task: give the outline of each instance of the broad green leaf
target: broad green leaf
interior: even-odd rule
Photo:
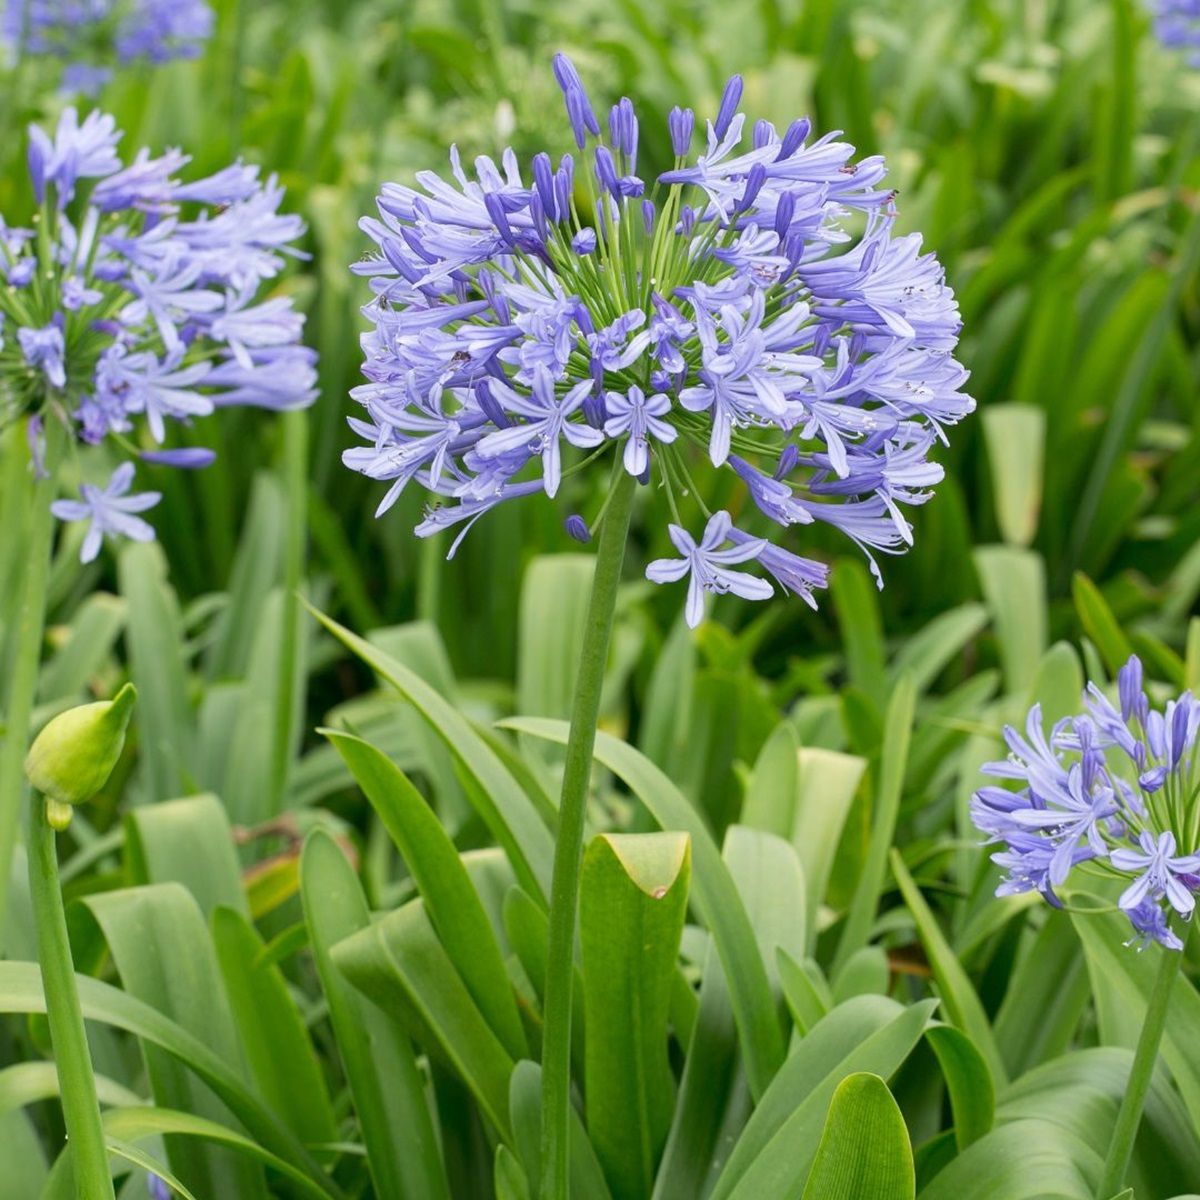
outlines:
[[[820,1144],[803,1195],[803,1200],[915,1200],[915,1172],[907,1128],[899,1109],[885,1082],[875,1074],[859,1073],[847,1077],[835,1090]]]
[[[1029,547],[1037,531],[1042,493],[1046,418],[1043,408],[1028,404],[993,404],[982,407],[981,416],[991,471],[997,519],[1004,540],[1013,546]]]
[[[195,902],[180,884],[166,883],[93,895],[84,901],[102,931],[126,991],[149,1004],[193,1033],[242,1076],[244,1061],[207,928]],[[172,1169],[193,1189],[203,1194],[227,1190],[239,1196],[266,1196],[261,1170],[237,1157],[183,1140],[167,1139],[167,1152]],[[152,1092],[157,1105],[225,1123],[228,1112],[176,1058],[148,1045],[143,1049]]]
[[[540,1178],[541,1133],[541,1066],[529,1060],[522,1060],[515,1065],[510,1082],[510,1107],[515,1147],[528,1179],[536,1181]],[[594,1148],[585,1130],[576,1108],[572,1105],[570,1110],[569,1195],[596,1200],[611,1200],[611,1194]]]
[[[417,1196],[448,1200],[449,1191],[420,1072],[411,1045],[389,1017],[348,984],[332,961],[333,946],[370,926],[370,914],[357,878],[339,845],[325,831],[315,830],[306,840],[301,858],[301,896],[317,969],[368,1158],[368,1165],[379,1200],[405,1200]]]
[[[1007,1080],[1007,1073],[985,1011],[967,975],[946,940],[936,920],[908,871],[899,853],[893,850],[891,856],[892,870],[913,920],[931,966],[949,1020],[970,1038],[985,1060],[997,1085],[1002,1086]]]
[[[1103,1162],[1090,1148],[1058,1128],[1039,1121],[1021,1120],[1001,1125],[969,1147],[943,1168],[920,1193],[920,1200],[1094,1200],[1094,1190]]]
[[[1124,944],[1129,938],[1128,920],[1122,913],[1072,914],[1073,924],[1083,945],[1093,994],[1096,998],[1101,1042],[1132,1046],[1151,991],[1157,963],[1153,955],[1136,953]],[[1176,979],[1160,1055],[1174,1078],[1194,1125],[1200,1128],[1200,994],[1185,976]]]
[[[499,1144],[496,1148],[494,1172],[494,1183],[496,1200],[530,1200],[531,1194],[526,1174],[520,1163],[505,1144]]]
[[[833,1008],[833,997],[819,965],[811,958],[798,962],[781,949],[777,955],[777,966],[785,999],[796,1026],[801,1035],[806,1033]]]
[[[669,999],[687,905],[690,874],[690,847],[685,833],[605,834],[593,839],[584,853],[580,889],[580,937],[582,946],[586,1037],[585,1080],[588,1131],[616,1200],[634,1200],[649,1193],[671,1120],[676,1088],[667,1055]]]
[[[1111,609],[1094,583],[1080,571],[1075,573],[1072,583],[1072,593],[1076,610],[1085,633],[1099,651],[1109,672],[1114,676],[1133,653],[1133,649]]]
[[[207,919],[217,906],[232,908],[246,916],[249,911],[241,881],[240,868],[227,814],[219,799],[210,793],[134,808],[125,817],[127,860],[131,877],[135,883],[179,883],[189,891]]]
[[[76,975],[83,1017],[126,1031],[168,1054],[191,1070],[214,1091],[260,1145],[302,1169],[305,1175],[325,1189],[325,1194],[337,1198],[342,1194],[278,1119],[249,1088],[239,1073],[231,1068],[204,1041],[150,1005],[121,990],[86,976]],[[45,1014],[45,1002],[37,963],[0,962],[0,1013]]]
[[[804,1178],[817,1152],[825,1116],[838,1085],[849,1075],[866,1071],[888,1078],[902,1065],[920,1039],[936,1003],[924,1000],[906,1009],[883,997],[862,995],[834,1009],[797,1044],[745,1126],[712,1193],[712,1200],[793,1196],[799,1180]]]
[[[967,644],[988,624],[988,611],[978,603],[968,603],[939,615],[901,644],[893,660],[889,673],[889,682],[894,686],[904,674],[910,675],[918,695],[924,694],[949,663],[960,657]]]
[[[830,589],[845,651],[847,672],[851,683],[882,705],[885,691],[885,651],[878,595],[874,581],[858,559],[845,558],[838,561],[832,573]]]
[[[1040,930],[1032,937],[1009,978],[1005,997],[994,1023],[996,1041],[1013,1078],[1018,1078],[1030,1069],[1067,1051],[1091,997],[1083,955],[1069,916],[1062,912],[1048,912]]]
[[[278,967],[260,960],[265,944],[243,915],[229,908],[217,908],[211,918],[211,928],[219,966],[242,1045],[261,1094],[301,1141],[311,1144],[336,1141],[337,1127],[323,1075],[302,1017]]]
[[[528,563],[521,585],[516,688],[517,711],[530,715],[569,718],[594,567],[594,557],[583,553],[537,556]]]
[[[511,776],[487,744],[475,734],[467,720],[435,690],[415,673],[311,607],[312,614],[338,639],[391,684],[413,704],[448,747],[473,785],[468,790],[472,801],[491,834],[508,855],[523,887],[539,900],[547,896],[553,855],[553,839],[524,790]]]
[[[710,938],[704,958],[698,1004],[687,1047],[687,1055],[669,1136],[655,1181],[654,1200],[688,1200],[707,1191],[729,1143],[735,1138],[748,1117],[751,1105],[744,1069],[738,1059],[738,1039],[728,982],[718,953]],[[771,833],[732,825],[725,839],[723,855],[764,957],[773,990],[777,989],[775,958],[789,949],[804,952],[804,886],[795,852],[789,844]]]
[[[514,1062],[481,1013],[438,938],[421,900],[414,900],[333,946],[333,962],[349,981],[386,1012],[396,1013],[416,1042],[449,1064],[470,1090],[484,1114],[503,1138],[509,1138],[508,1081]]]
[[[1025,694],[1032,685],[1036,666],[1046,648],[1048,637],[1045,570],[1041,556],[1032,551],[1012,546],[981,546],[974,551],[974,562],[987,606],[991,612],[1008,690],[1019,695]]]
[[[41,1139],[36,1128],[27,1114],[18,1110],[4,1113],[0,1118],[0,1160],[6,1164],[4,1171],[0,1173],[0,1200],[27,1200],[31,1197],[40,1196],[47,1179],[47,1165]]]
[[[766,969],[756,945],[754,933],[736,888],[702,819],[666,775],[633,748],[604,732],[597,733],[595,759],[624,780],[664,830],[687,832],[691,840],[693,861],[693,898],[704,922],[712,934],[728,980],[751,1089],[760,1097],[783,1058],[783,1040]],[[507,727],[565,745],[569,733],[568,723],[538,718],[515,718],[502,723]]]
[[[124,626],[127,606],[122,599],[100,591],[88,597],[74,614],[67,639],[42,669],[39,679],[39,698],[44,701],[76,696],[101,669],[113,650],[114,645]]]
[[[527,1054],[526,1042],[499,946],[479,897],[456,850],[433,811],[407,777],[378,750],[358,738],[328,730],[324,734],[338,750],[398,848],[424,900],[429,919],[477,1005],[514,1060]]]
[[[185,666],[182,657],[180,619],[175,595],[166,582],[167,565],[161,549],[154,543],[129,542],[121,550],[118,561],[121,592],[128,606],[125,632],[131,678],[140,693],[137,720],[140,759],[145,771],[150,799],[157,800],[183,793],[190,774],[192,726]]]
[[[890,981],[890,967],[887,955],[883,948],[877,945],[869,945],[861,948],[850,957],[835,979],[833,989],[833,1003],[838,1004],[856,995],[871,994],[887,995]]]
[[[245,676],[267,596],[279,581],[286,520],[285,498],[278,480],[268,472],[260,472],[256,477],[229,584],[229,601],[215,625],[213,641],[207,655],[207,674],[212,678],[240,678]]]
[[[996,1113],[1001,1122],[1029,1118],[1060,1127],[1101,1156],[1107,1153],[1118,1110],[1128,1082],[1132,1052],[1114,1047],[1078,1048],[1026,1073],[1006,1090]],[[1159,1071],[1152,1080],[1126,1180],[1142,1196],[1168,1196],[1200,1177],[1200,1139],[1179,1096],[1164,1072]]]
[[[995,1088],[986,1060],[967,1035],[953,1026],[942,1025],[930,1028],[926,1033],[926,1039],[936,1055],[947,1086],[954,1123],[955,1141],[960,1152],[992,1129],[995,1112]]]
[[[866,860],[859,878],[853,902],[844,924],[834,961],[833,972],[835,978],[855,953],[866,944],[871,934],[886,873],[888,852],[893,840],[901,799],[916,700],[915,686],[911,676],[902,676],[893,690],[887,709],[875,807],[871,817],[871,834]]]

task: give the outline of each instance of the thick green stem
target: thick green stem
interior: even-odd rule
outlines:
[[[56,491],[56,470],[66,432],[52,414],[46,418],[44,476],[33,480],[25,547],[23,586],[14,589],[15,610],[4,623],[7,636],[14,640],[3,742],[0,746],[0,945],[6,928],[8,885],[25,787],[23,763],[29,740],[31,720],[35,700],[45,622],[46,597],[53,533],[53,518],[49,508]]]
[[[76,984],[59,881],[54,829],[48,824],[45,800],[35,792],[30,796],[29,845],[29,876],[44,994],[75,1183],[75,1193],[79,1200],[113,1200],[114,1194],[91,1061]]]
[[[550,901],[542,1058],[542,1175],[541,1200],[568,1200],[568,1147],[570,1107],[570,1059],[573,952],[586,806],[603,680],[636,480],[619,470],[601,529],[575,693],[564,771]]]
[[[1168,1013],[1171,995],[1185,955],[1183,951],[1160,949],[1161,958],[1114,1129],[1100,1184],[1097,1190],[1097,1200],[1111,1200],[1121,1191],[1155,1067]]]

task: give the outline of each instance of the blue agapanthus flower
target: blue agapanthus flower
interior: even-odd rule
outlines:
[[[981,788],[973,797],[970,813],[976,826],[1004,848],[992,857],[1006,872],[997,895],[1037,890],[1057,906],[1056,891],[1079,866],[1120,878],[1125,885],[1118,901],[1143,945],[1155,940],[1172,949],[1182,949],[1182,941],[1171,928],[1170,920],[1191,921],[1200,879],[1200,702],[1189,691],[1153,709],[1144,690],[1142,663],[1133,656],[1118,674],[1118,703],[1115,707],[1095,684],[1088,684],[1083,713],[1060,720],[1046,737],[1039,705],[1029,711],[1024,738],[1012,727],[1005,728],[1009,759],[984,766],[984,774],[1023,785],[1018,792],[995,786]]]
[[[113,64],[126,65],[139,62],[161,64],[171,60],[196,57],[212,33],[215,18],[206,0],[0,0],[0,36],[17,55],[51,56],[65,62],[64,85],[68,90],[92,93],[108,79]]]
[[[1200,66],[1200,0],[1151,0],[1155,34],[1160,43],[1168,48],[1185,50],[1192,66]]]
[[[39,213],[30,221],[12,225],[0,218],[0,424],[22,415],[65,422],[80,441],[115,443],[127,457],[188,469],[206,466],[214,455],[198,447],[166,448],[170,427],[236,404],[283,410],[306,406],[315,398],[315,354],[300,341],[304,319],[285,297],[262,298],[263,285],[279,273],[305,230],[301,218],[279,212],[284,192],[273,177],[261,180],[258,168],[239,162],[209,177],[184,183],[179,177],[189,158],[176,149],[154,158],[144,148],[126,165],[117,150],[121,135],[112,117],[95,111],[82,120],[68,107],[52,135],[35,125],[29,129],[29,171]],[[127,462],[104,489],[85,484],[81,501],[60,502],[55,510],[62,519],[91,521],[83,558],[94,557],[104,533],[144,537],[151,527],[127,514],[142,511],[157,499],[157,493],[130,494],[134,468]]]
[[[451,555],[472,522],[500,503],[539,491],[556,497],[563,479],[598,459],[618,456],[625,470],[664,497],[679,560],[661,560],[647,573],[655,582],[689,579],[688,621],[701,620],[705,592],[764,599],[778,586],[809,601],[827,581],[827,567],[776,545],[782,527],[822,522],[840,529],[864,549],[880,582],[873,551],[902,552],[913,540],[905,509],[926,502],[943,473],[929,453],[975,405],[962,390],[967,374],[953,356],[961,323],[955,298],[918,234],[898,235],[895,199],[879,156],[854,162],[854,147],[797,120],[781,133],[766,120],[746,127],[740,76],[731,79],[696,155],[693,111],[670,112],[673,168],[647,183],[639,173],[639,124],[631,101],[622,99],[601,123],[570,60],[559,54],[554,62],[576,148],[557,162],[541,152],[523,172],[513,152],[476,159],[471,173],[452,147],[450,178],[420,171],[413,186],[387,182],[363,228],[378,250],[352,269],[368,278],[374,297],[364,310],[374,328],[363,337],[365,383],[353,392],[366,411],[350,425],[367,443],[345,453],[346,465],[389,485],[378,510],[382,514],[411,481],[439,498],[415,530],[420,537],[462,525]],[[736,515],[772,531],[754,536],[704,507],[696,460],[741,477],[749,504]],[[587,538],[586,521],[572,513],[571,536]]]

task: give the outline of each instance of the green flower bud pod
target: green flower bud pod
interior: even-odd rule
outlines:
[[[124,747],[125,735],[137,694],[133,685],[126,683],[112,700],[82,705],[61,713],[47,724],[34,741],[25,761],[25,772],[31,784],[44,795],[58,818],[55,828],[63,828],[70,815],[62,808],[88,801],[102,789],[111,774]]]

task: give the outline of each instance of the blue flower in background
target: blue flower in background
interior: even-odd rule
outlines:
[[[51,56],[66,63],[62,81],[64,90],[93,95],[110,77],[112,64],[127,65],[141,62],[155,64],[197,56],[213,32],[214,15],[206,0],[0,0],[0,40],[8,43],[16,55]]]
[[[134,475],[134,466],[125,462],[115,470],[108,484],[102,489],[86,483],[81,486],[82,501],[57,500],[50,506],[55,516],[64,521],[89,521],[90,525],[81,549],[81,562],[89,562],[97,558],[104,536],[117,535],[139,541],[154,540],[154,530],[147,522],[135,515],[152,507],[162,498],[159,492],[129,494]]]
[[[1030,709],[1024,737],[1010,726],[1005,729],[1009,759],[984,766],[984,774],[1023,785],[1019,792],[989,785],[976,791],[971,804],[972,820],[991,840],[1006,845],[992,859],[1006,871],[998,895],[1038,890],[1052,903],[1058,905],[1057,891],[1081,863],[1126,882],[1117,902],[1143,945],[1152,940],[1179,951],[1183,943],[1169,925],[1172,912],[1185,922],[1193,916],[1200,875],[1200,703],[1189,691],[1166,702],[1162,709],[1152,708],[1145,692],[1141,662],[1133,656],[1118,674],[1118,706],[1092,683],[1083,697],[1084,712],[1059,721],[1047,737],[1038,705]]]
[[[1192,66],[1200,66],[1200,0],[1151,0],[1155,34],[1162,45],[1172,49],[1182,49],[1188,51],[1188,60]]]
[[[278,211],[284,195],[274,178],[260,180],[257,168],[239,163],[208,177],[184,183],[179,177],[189,158],[176,149],[156,158],[144,150],[127,166],[117,150],[122,136],[112,117],[94,111],[81,122],[74,108],[66,109],[52,135],[34,125],[29,130],[30,180],[44,215],[40,234],[0,218],[0,269],[10,285],[0,291],[0,420],[27,413],[65,422],[83,443],[111,442],[125,456],[190,470],[212,462],[211,452],[198,447],[164,448],[172,428],[235,404],[282,411],[307,405],[316,397],[315,354],[301,344],[304,319],[285,296],[262,297],[262,284],[280,273],[305,229],[299,218]],[[103,534],[154,536],[145,521],[127,515],[147,508],[146,496],[127,497],[133,473],[120,467],[105,491],[85,484],[83,502],[61,502],[54,510],[66,520],[92,519],[83,557],[95,557]]]
[[[690,577],[687,619],[698,622],[705,590],[763,599],[775,590],[767,577],[724,570],[728,562],[754,563],[774,581],[811,603],[829,571],[708,511],[692,469],[731,471],[746,484],[746,518],[776,530],[820,521],[841,529],[867,552],[901,553],[913,540],[905,509],[926,502],[943,473],[930,454],[974,404],[962,390],[968,374],[953,356],[960,324],[955,297],[917,234],[896,234],[897,213],[881,157],[853,161],[854,147],[829,135],[815,139],[805,119],[780,132],[764,120],[747,129],[740,77],[731,79],[695,158],[696,122],[692,110],[674,109],[669,120],[674,166],[655,180],[639,175],[639,125],[632,102],[623,98],[601,123],[574,66],[561,54],[553,61],[575,147],[557,163],[541,152],[524,173],[513,152],[476,159],[471,173],[452,147],[449,177],[418,171],[414,184],[384,183],[374,216],[360,222],[377,251],[351,269],[368,279],[373,297],[363,310],[374,328],[363,337],[365,384],[353,392],[367,413],[350,424],[368,444],[345,452],[345,465],[389,484],[380,513],[412,482],[439,498],[416,530],[423,537],[462,523],[452,554],[472,523],[496,504],[540,491],[555,497],[562,479],[600,455],[620,454],[624,470],[665,497],[680,560],[660,560],[648,574],[656,583]],[[693,504],[708,524],[699,544],[686,531],[680,509]]]

